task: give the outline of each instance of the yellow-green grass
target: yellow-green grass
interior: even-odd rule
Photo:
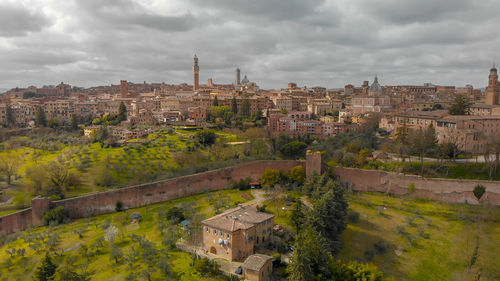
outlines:
[[[360,220],[356,223],[350,223],[343,235],[344,247],[339,256],[342,260],[355,260],[368,261],[364,252],[374,250],[374,243],[382,239],[388,242],[390,246],[385,255],[375,255],[373,262],[388,275],[393,276],[398,280],[470,280],[480,269],[484,280],[497,280],[500,276],[500,237],[499,208],[491,207],[470,206],[458,204],[451,205],[434,201],[414,200],[392,197],[376,194],[362,194],[348,195],[350,208],[360,214]],[[471,260],[478,236],[479,244],[477,263],[469,269],[467,265]],[[498,222],[491,222],[495,217]]]
[[[107,220],[119,228],[120,232],[117,239],[117,243],[124,253],[129,252],[132,245],[138,244],[127,237],[132,234],[143,235],[156,244],[158,250],[161,245],[162,238],[156,227],[158,219],[158,211],[162,208],[167,210],[174,206],[183,206],[203,218],[207,218],[215,214],[214,205],[209,199],[215,200],[224,197],[231,201],[230,208],[248,200],[241,196],[243,192],[251,196],[250,191],[225,190],[211,193],[208,197],[206,193],[180,199],[151,205],[118,213],[107,214],[87,219],[82,219],[54,227],[40,227],[27,232],[23,232],[19,238],[7,244],[0,248],[0,280],[32,280],[33,275],[45,252],[44,250],[37,254],[34,250],[30,248],[24,238],[35,233],[56,233],[60,235],[59,242],[53,254],[56,262],[62,264],[69,256],[77,258],[73,264],[77,270],[87,261],[79,252],[81,245],[89,246],[97,239],[104,236],[105,232],[101,227]],[[92,280],[124,280],[125,276],[130,272],[127,263],[122,260],[117,264],[109,258],[110,246],[108,242],[100,254],[90,257],[88,264],[88,271],[93,272]],[[174,250],[168,253],[168,261],[172,269],[181,280],[220,280],[220,277],[205,278],[200,276],[191,265],[191,258],[190,254]],[[137,228],[125,228],[121,228],[117,222],[121,216],[129,216],[134,212],[140,212],[142,219]],[[23,248],[27,250],[24,258],[17,256],[11,259],[6,250],[14,248],[18,249]],[[139,257],[134,264],[136,273],[140,272],[145,266]],[[83,239],[72,231],[84,228]],[[163,280],[159,272],[156,272],[153,280]],[[125,235],[123,239],[121,233],[122,229]]]
[[[111,168],[113,175],[118,181],[118,186],[133,184],[138,182],[130,182],[131,179],[137,172],[145,167],[160,167],[161,171],[166,171],[169,169],[178,167],[174,160],[173,153],[180,151],[194,144],[188,144],[189,140],[193,138],[195,131],[188,131],[180,130],[170,135],[162,130],[151,134],[143,142],[127,145],[120,147],[102,148],[100,143],[96,143],[80,146],[69,146],[61,145],[62,149],[57,151],[45,151],[28,147],[22,147],[8,152],[18,156],[22,161],[18,174],[21,178],[14,183],[21,187],[27,183],[25,178],[26,170],[31,167],[41,166],[55,160],[61,155],[69,155],[71,159],[71,170],[77,173],[83,185],[75,189],[67,190],[66,197],[73,197],[92,192],[105,190],[106,188],[95,185],[95,178],[99,171],[103,170],[104,162],[111,164]],[[76,169],[80,162],[80,158],[89,158],[89,166],[85,170],[79,171]],[[233,139],[237,137],[233,134],[221,132],[216,132],[227,139]],[[4,156],[7,152],[2,150],[0,157]],[[118,165],[121,164],[121,170],[112,165]],[[13,204],[4,207],[14,208]],[[129,169],[133,169],[136,173],[131,173]]]
[[[482,280],[500,280],[500,211],[499,207],[474,206],[462,204],[447,204],[436,201],[430,201],[397,197],[371,193],[357,193],[346,195],[350,209],[360,214],[359,222],[349,222],[342,236],[343,248],[337,257],[345,262],[352,261],[369,262],[364,252],[371,251],[376,254],[372,260],[387,276],[391,276],[398,280],[472,280],[481,271]],[[286,206],[286,211],[281,210],[279,216],[275,210],[285,205],[272,203],[269,199],[266,203],[266,209],[276,215],[275,222],[291,229],[289,217],[290,211],[294,206]],[[383,239],[390,245],[385,254],[377,254],[373,244]],[[479,237],[478,259],[470,270],[466,264],[470,263],[476,243]]]

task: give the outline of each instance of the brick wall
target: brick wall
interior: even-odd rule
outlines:
[[[231,185],[232,181],[238,181],[247,177],[258,180],[266,169],[270,168],[288,171],[293,167],[305,164],[300,161],[280,161],[265,160],[256,161],[235,166],[176,178],[152,183],[111,190],[68,199],[50,202],[42,198],[34,198],[32,204],[33,208],[28,209],[12,214],[0,218],[0,230],[8,234],[22,230],[32,225],[38,226],[42,224],[42,214],[49,207],[64,206],[68,211],[71,218],[79,218],[114,212],[117,201],[122,201],[124,208],[134,208],[149,204],[166,201],[205,192],[223,189]]]
[[[0,217],[0,231],[8,234],[22,230],[32,225],[37,226],[41,224],[42,213],[46,210],[49,204],[51,208],[64,205],[73,219],[108,213],[115,211],[116,202],[122,201],[124,208],[132,208],[154,203],[166,201],[209,191],[219,190],[229,186],[233,180],[238,181],[249,176],[254,180],[258,180],[267,167],[287,171],[298,165],[306,166],[304,161],[281,161],[263,160],[196,174],[143,185],[134,186],[57,201],[49,202],[42,198],[34,198],[33,207],[19,212]],[[435,179],[428,179],[410,175],[405,175],[374,170],[365,170],[339,167],[335,167],[335,174],[343,184],[355,190],[364,191],[372,191],[396,194],[407,194],[411,182],[416,186],[412,196],[414,197],[432,199],[452,203],[461,203],[478,204],[472,192],[473,188],[479,183],[486,187],[486,192],[482,199],[492,205],[500,205],[500,183],[491,181]]]
[[[486,202],[492,205],[500,205],[500,183],[493,181],[463,180],[432,178],[425,178],[418,176],[393,173],[375,170],[367,170],[339,167],[335,167],[335,174],[338,178],[340,182],[354,190],[363,191],[373,191],[400,195],[409,193],[409,188],[410,184],[414,183],[414,191],[411,197],[438,200],[450,203],[460,203],[479,204],[472,191],[477,184],[481,184],[486,187],[486,192],[480,200]]]

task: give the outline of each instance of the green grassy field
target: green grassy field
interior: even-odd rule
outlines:
[[[228,201],[227,207],[233,207],[240,203],[247,201],[244,197],[252,198],[249,191],[225,190],[206,194],[202,194],[112,214],[103,215],[87,219],[82,219],[62,225],[32,229],[10,237],[6,244],[0,248],[0,280],[31,280],[36,269],[50,244],[51,237],[58,237],[56,245],[51,251],[56,262],[62,264],[70,259],[72,265],[77,272],[87,271],[92,273],[92,280],[123,280],[130,271],[128,264],[121,258],[119,264],[110,259],[110,242],[104,242],[104,246],[96,253],[88,258],[84,258],[83,249],[87,246],[91,252],[93,243],[106,235],[102,225],[111,224],[121,230],[115,241],[125,254],[131,251],[132,246],[137,247],[137,243],[128,237],[132,234],[142,235],[155,244],[157,250],[162,248],[162,236],[158,230],[159,214],[160,209],[167,210],[174,206],[179,206],[196,217],[203,219],[214,215],[216,202],[220,200]],[[201,277],[191,265],[191,258],[190,254],[171,249],[168,253],[168,263],[176,276],[176,280],[221,280],[221,277]],[[118,222],[123,220],[124,215],[127,219],[134,212],[140,212],[142,219],[139,224],[132,223],[121,226]],[[133,263],[134,272],[140,272],[145,266],[140,257]],[[16,255],[12,257],[6,252],[14,249],[26,249],[24,256]],[[157,270],[154,274],[153,280],[165,280]],[[41,248],[36,251],[28,245],[42,244]],[[242,197],[243,192],[247,194]]]
[[[343,249],[338,257],[345,262],[352,260],[375,263],[387,276],[391,276],[398,280],[413,280],[417,281],[440,280],[474,280],[480,271],[482,280],[500,280],[500,208],[494,207],[473,206],[461,204],[446,204],[435,201],[427,201],[367,193],[356,193],[347,195],[350,210],[359,213],[359,221],[348,221],[348,226],[343,235]],[[279,205],[281,215],[276,217],[275,221],[290,228],[289,217],[292,206],[285,206],[286,210],[282,209],[284,205]],[[383,239],[387,244],[386,248],[377,253],[374,244]],[[469,267],[478,241],[477,259],[473,266]],[[268,204],[267,209],[276,215],[277,204]]]
[[[140,142],[132,141],[120,147],[111,147],[103,148],[100,143],[95,143],[73,146],[60,144],[52,146],[60,149],[49,151],[20,145],[8,151],[0,151],[0,157],[4,157],[7,153],[17,156],[20,160],[20,165],[17,173],[18,177],[13,181],[13,185],[6,188],[6,182],[0,182],[0,187],[5,187],[2,191],[4,200],[18,196],[18,201],[0,206],[0,212],[6,214],[28,206],[32,197],[32,192],[26,186],[33,185],[25,178],[27,170],[47,164],[61,157],[65,158],[65,163],[81,182],[77,187],[73,187],[66,190],[65,197],[73,197],[92,192],[105,190],[111,187],[124,186],[152,181],[165,174],[171,169],[179,167],[175,159],[176,155],[185,154],[188,147],[194,147],[196,142],[194,135],[197,131],[179,129],[170,132],[160,127]],[[236,135],[220,131],[216,131],[218,138],[225,142],[238,140]],[[21,144],[28,141],[29,137],[19,137],[15,142]],[[6,142],[2,145],[8,146]],[[108,180],[98,180],[103,178]]]

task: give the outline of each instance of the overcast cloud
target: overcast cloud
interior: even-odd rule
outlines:
[[[191,83],[192,56],[196,53],[199,57],[201,82],[213,77],[215,83],[230,83],[234,81],[234,68],[240,67],[243,75],[265,88],[281,88],[291,81],[301,85],[337,88],[349,83],[360,85],[363,80],[372,80],[377,73],[382,84],[421,84],[425,82],[447,85],[484,87],[487,83],[488,71],[494,61],[500,61],[500,16],[500,0],[308,0],[39,0],[0,0],[0,88],[24,87],[30,85],[56,84],[63,81],[72,85],[83,86],[118,84],[120,79],[139,82]]]

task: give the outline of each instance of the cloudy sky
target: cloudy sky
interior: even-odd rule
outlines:
[[[234,69],[239,66],[244,74],[264,88],[280,88],[293,81],[300,85],[314,86],[319,85],[334,88],[350,83],[358,85],[378,74],[381,84],[419,84],[430,82],[437,84],[462,86],[469,83],[477,87],[485,87],[489,70],[495,60],[500,63],[500,1],[496,0],[278,0],[63,0],[0,0],[0,88],[34,85],[55,84],[62,81],[79,86],[118,84],[120,79],[139,82],[191,83],[192,56],[195,52],[199,56],[202,83],[212,76],[215,83],[231,83],[234,79]]]

